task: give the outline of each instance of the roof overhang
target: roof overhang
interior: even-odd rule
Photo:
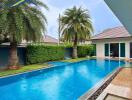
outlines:
[[[132,34],[132,0],[104,0],[106,3],[111,9],[118,18],[122,23],[126,29],[127,29],[130,34]]]
[[[111,38],[107,38],[95,39],[91,39],[92,41],[97,40],[102,40],[115,39],[123,39],[132,38],[132,36],[128,36],[130,37],[119,37]]]

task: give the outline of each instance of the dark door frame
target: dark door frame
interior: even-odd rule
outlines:
[[[119,48],[120,50],[119,45],[120,47],[120,43],[110,43],[110,55],[111,53],[113,54],[109,56],[114,57],[119,57],[120,55]]]

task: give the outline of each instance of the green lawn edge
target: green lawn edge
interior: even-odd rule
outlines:
[[[49,65],[45,63],[46,64],[40,64],[28,65],[24,66],[19,69],[15,70],[6,70],[0,71],[0,77],[2,77],[12,75],[26,72],[33,71],[45,68],[47,68],[51,65]]]

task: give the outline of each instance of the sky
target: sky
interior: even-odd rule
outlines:
[[[47,11],[44,9],[42,9],[43,12],[46,16],[48,22],[47,26],[47,30],[46,34],[56,38],[58,38],[58,21],[57,21],[59,14],[63,15],[65,10],[68,8],[72,8],[74,6],[80,7],[80,6],[84,8],[89,10],[92,20],[94,29],[94,31],[93,35],[98,34],[104,30],[110,28],[118,26],[121,26],[122,25],[115,15],[113,13],[105,3],[103,0],[42,0],[49,8],[49,10]]]

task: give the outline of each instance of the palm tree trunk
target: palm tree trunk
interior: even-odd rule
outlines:
[[[9,60],[8,65],[9,69],[17,69],[18,68],[17,64],[18,66],[18,61],[17,48],[17,43],[16,42],[12,42],[10,43],[9,56]]]
[[[72,56],[73,54],[73,59],[77,58],[78,57],[77,52],[77,35],[76,33],[73,45],[73,53]]]

